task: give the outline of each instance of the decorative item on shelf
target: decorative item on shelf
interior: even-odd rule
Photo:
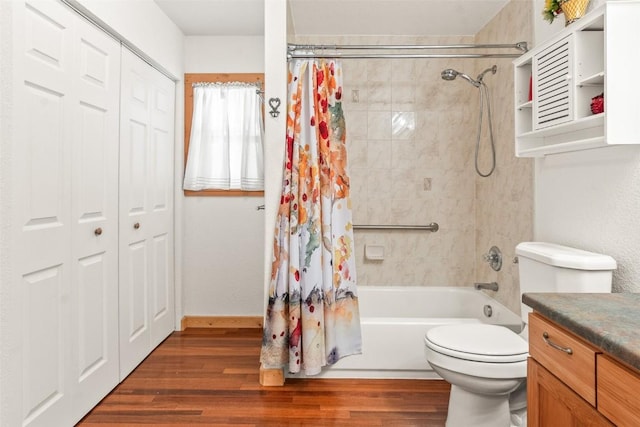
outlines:
[[[567,26],[581,17],[585,15],[590,0],[545,0],[545,6],[543,12],[544,19],[552,23],[557,16],[563,13],[565,17],[565,26]]]
[[[545,0],[545,6],[543,10],[543,15],[544,19],[552,23],[557,16],[562,13],[562,10],[559,3],[559,0]]]
[[[594,114],[598,114],[604,112],[604,93],[592,98],[591,103],[591,112]]]
[[[585,15],[587,9],[589,4],[589,0],[559,0],[560,7],[565,16],[565,26],[567,26]]]

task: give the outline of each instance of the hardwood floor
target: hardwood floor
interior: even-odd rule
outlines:
[[[77,425],[85,427],[94,426],[142,425],[183,426],[190,425],[237,426],[444,426],[448,404],[449,386],[445,381],[412,380],[394,380],[314,379],[298,380],[288,379],[284,387],[262,387],[259,383],[259,359],[261,331],[256,329],[188,329],[183,332],[175,332],[164,342],[124,381],[116,388]]]

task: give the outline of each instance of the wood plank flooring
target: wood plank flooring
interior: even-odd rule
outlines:
[[[77,425],[84,427],[95,426],[185,426],[189,425],[234,426],[422,426],[436,427],[444,426],[448,404],[449,386],[445,381],[414,380],[288,379],[283,387],[262,387],[259,383],[259,356],[262,332],[257,329],[188,329],[183,332],[175,332],[164,342],[124,381],[117,387]]]

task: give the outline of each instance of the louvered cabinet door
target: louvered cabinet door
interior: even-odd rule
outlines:
[[[572,84],[573,64],[573,38],[569,36],[548,47],[534,58],[534,99],[538,101],[534,105],[534,130],[538,130],[573,120],[573,100],[574,92]]]

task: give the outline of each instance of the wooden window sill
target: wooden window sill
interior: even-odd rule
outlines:
[[[231,190],[202,190],[200,191],[184,190],[184,196],[187,197],[264,197],[264,191],[253,191]]]

